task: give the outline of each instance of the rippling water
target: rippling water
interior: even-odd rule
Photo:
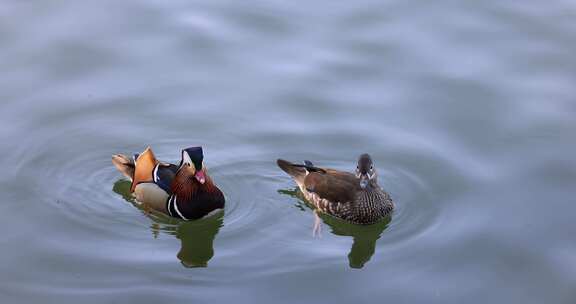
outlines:
[[[575,191],[576,171],[576,59],[576,5],[571,1],[352,1],[348,2],[320,1],[301,3],[282,1],[145,1],[6,1],[0,5],[0,135],[2,146],[0,185],[0,258],[0,299],[2,303],[57,303],[79,301],[86,303],[230,302],[257,303],[333,302],[454,303],[574,303],[576,299]],[[228,198],[225,212],[211,220],[183,223],[144,210],[129,197],[128,184],[111,165],[110,154],[138,152],[150,144],[161,159],[176,162],[182,147],[202,144],[205,149],[207,167]],[[295,160],[309,159],[323,166],[352,170],[358,154],[371,152],[379,171],[381,185],[390,192],[398,207],[390,221],[363,228],[323,217],[321,237],[313,237],[314,214],[299,197],[293,182],[274,165],[277,157]]]

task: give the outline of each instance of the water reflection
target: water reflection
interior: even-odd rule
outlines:
[[[319,214],[319,216],[325,224],[329,226],[332,234],[340,236],[349,236],[353,238],[353,242],[348,256],[350,268],[363,268],[366,263],[370,261],[375,252],[376,242],[387,227],[392,217],[389,217],[377,223],[370,225],[355,225],[325,214]],[[296,207],[302,210],[305,206],[313,210],[313,208],[304,198],[299,188],[288,190],[279,190],[278,192],[298,199]]]
[[[224,210],[209,218],[195,221],[182,221],[170,218],[148,209],[145,205],[139,204],[134,200],[130,193],[130,182],[123,180],[118,180],[113,187],[113,191],[121,196],[140,210],[153,221],[151,228],[155,239],[162,232],[170,235],[174,235],[181,243],[180,251],[177,254],[177,258],[181,261],[182,265],[189,268],[198,267],[207,267],[208,263],[214,255],[213,242],[220,229],[223,225],[224,215]]]

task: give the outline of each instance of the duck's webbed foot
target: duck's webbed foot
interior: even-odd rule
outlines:
[[[322,236],[321,229],[322,231],[322,223],[317,210],[314,210],[314,223],[312,235],[315,238],[321,238]]]

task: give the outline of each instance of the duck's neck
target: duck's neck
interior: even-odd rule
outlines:
[[[377,179],[377,177],[375,177],[369,181],[367,189],[371,190],[378,189],[379,187]]]
[[[176,175],[172,184],[172,193],[178,197],[182,201],[192,201],[195,197],[201,193],[211,193],[217,191],[216,187],[213,183],[210,177],[206,175],[204,184],[202,184],[196,180],[196,178],[191,174],[181,169]]]

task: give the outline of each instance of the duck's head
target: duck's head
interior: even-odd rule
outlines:
[[[362,154],[359,158],[356,170],[356,175],[360,181],[360,187],[363,189],[367,187],[371,182],[376,182],[377,176],[371,157],[367,154]]]
[[[206,181],[205,169],[203,165],[203,152],[202,147],[193,147],[182,150],[182,157],[180,165],[180,170],[185,170],[185,172],[189,174],[195,178],[200,184],[204,184]]]

